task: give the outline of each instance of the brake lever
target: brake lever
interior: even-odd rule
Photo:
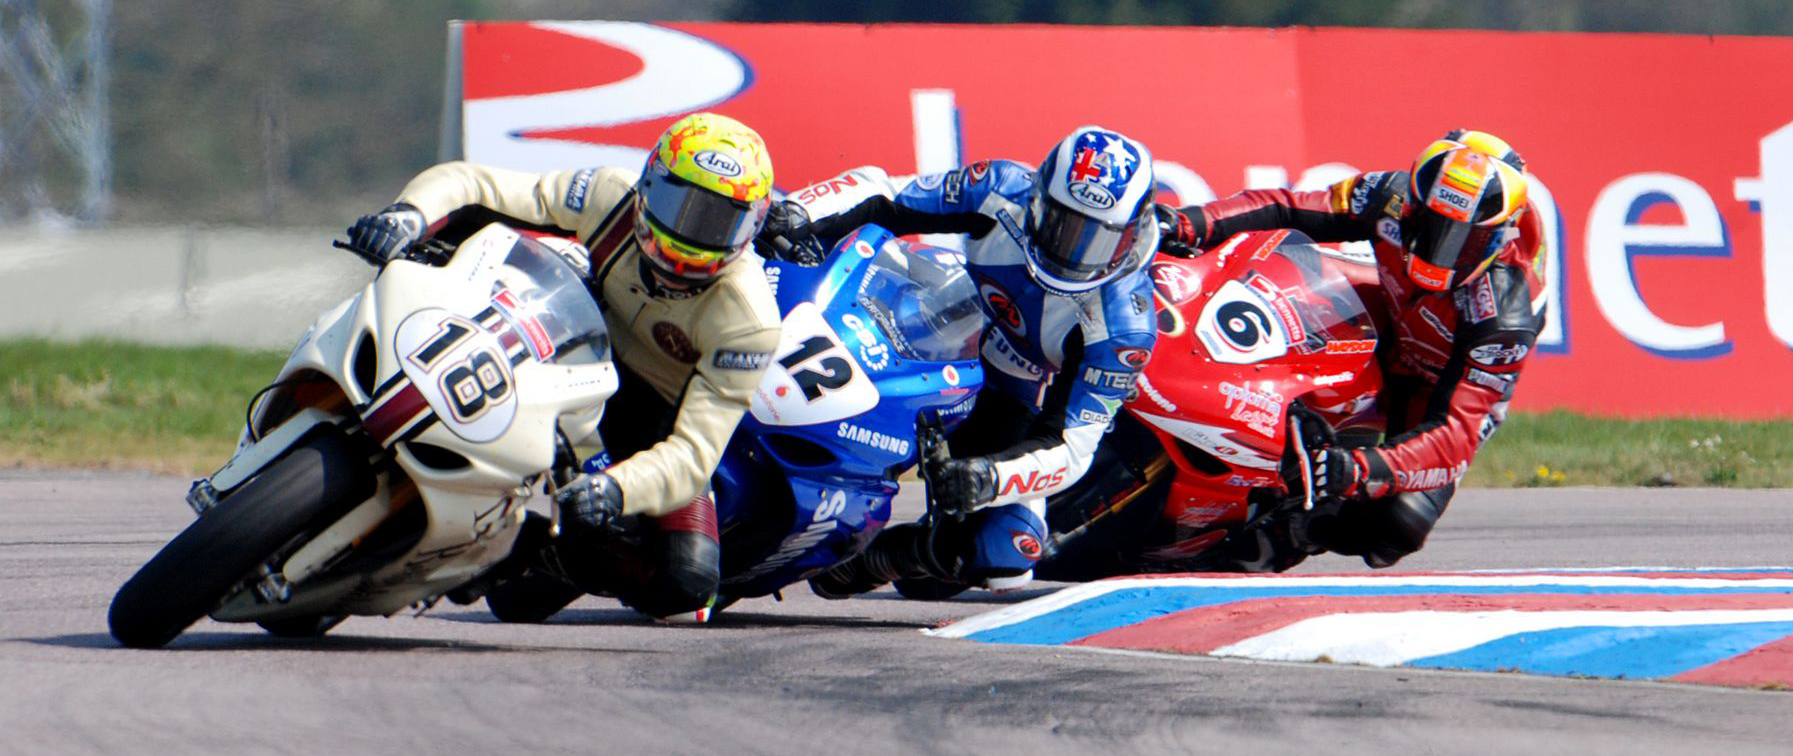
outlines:
[[[1313,474],[1310,460],[1301,426],[1300,418],[1292,412],[1289,417],[1291,440],[1295,447],[1298,466],[1301,472],[1303,485],[1303,511],[1312,511],[1315,503],[1313,492]]]
[[[954,508],[950,511],[944,510],[938,505],[932,492],[932,483],[928,473],[929,463],[941,463],[951,458],[945,439],[944,427],[937,413],[932,413],[918,421],[918,441],[920,469],[927,509],[927,517],[931,522],[943,513],[951,518],[956,522],[963,521],[967,514],[960,508]]]
[[[365,262],[376,268],[383,267],[385,261],[344,241],[332,239],[331,245],[333,248],[347,250]]]

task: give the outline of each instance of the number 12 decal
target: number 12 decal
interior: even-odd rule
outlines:
[[[813,402],[820,398],[825,390],[839,389],[847,385],[854,377],[853,365],[849,359],[839,356],[826,356],[816,363],[823,372],[813,369],[793,369],[826,351],[842,347],[827,336],[809,336],[796,351],[779,360],[780,365],[791,371],[790,375],[805,396],[806,401]]]
[[[749,404],[755,418],[764,424],[790,426],[836,421],[857,415],[876,406],[880,396],[875,384],[856,363],[841,338],[813,302],[798,304],[786,317],[779,345],[774,353],[778,367],[766,370]]]

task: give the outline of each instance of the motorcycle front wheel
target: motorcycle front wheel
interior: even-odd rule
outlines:
[[[119,589],[109,609],[110,634],[127,648],[156,648],[167,644],[195,622],[215,609],[236,587],[338,505],[362,501],[374,491],[374,475],[365,456],[358,456],[346,434],[329,427],[297,446],[200,517],[165,546]]]
[[[542,623],[584,595],[583,591],[555,577],[530,573],[498,583],[485,596],[488,608],[495,618],[506,623]]]

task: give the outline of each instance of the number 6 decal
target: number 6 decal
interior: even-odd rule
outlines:
[[[1283,356],[1288,351],[1288,338],[1279,318],[1274,316],[1260,293],[1237,281],[1226,281],[1206,304],[1193,328],[1216,362],[1231,364],[1249,364]]]

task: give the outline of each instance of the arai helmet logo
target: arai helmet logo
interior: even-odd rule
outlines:
[[[714,150],[703,150],[694,155],[693,162],[699,167],[709,172],[726,177],[735,177],[741,175],[742,167],[740,163],[730,156]]]
[[[1080,181],[1069,184],[1068,191],[1072,198],[1087,206],[1098,209],[1107,209],[1113,207],[1115,203],[1115,198],[1109,190],[1099,185],[1089,182]]]

